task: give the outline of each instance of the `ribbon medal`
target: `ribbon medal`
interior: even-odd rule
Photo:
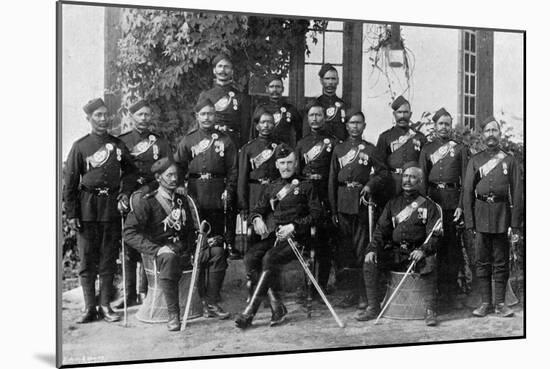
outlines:
[[[508,174],[507,165],[504,161],[502,165],[503,167],[503,174],[506,175]]]
[[[299,189],[298,184],[299,186],[299,181],[297,179],[293,179],[295,180],[292,180],[292,185],[297,187],[294,188],[294,195],[298,195],[299,193]]]
[[[153,146],[153,159],[156,160],[157,160],[159,156],[158,153],[159,155],[159,150],[157,145],[155,143]]]
[[[334,107],[330,107],[329,109],[328,107],[326,111],[327,117],[329,120],[333,118],[336,112],[336,108]]]
[[[327,152],[331,152],[332,148],[332,146],[329,139],[327,138],[325,138],[323,142],[327,146],[326,149]]]
[[[122,152],[120,148],[118,148],[116,149],[117,159],[119,161],[121,161],[121,158]]]
[[[278,125],[281,119],[281,114],[280,112],[276,112],[273,114],[275,125]]]

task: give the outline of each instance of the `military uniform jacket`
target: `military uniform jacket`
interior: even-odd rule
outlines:
[[[382,158],[390,170],[395,169],[400,169],[406,163],[410,161],[418,161],[421,149],[426,144],[427,140],[423,134],[410,128],[405,129],[395,126],[380,134],[377,144],[377,148]]]
[[[78,218],[82,221],[110,222],[120,220],[120,215],[117,209],[117,197],[121,192],[129,195],[134,189],[136,181],[136,169],[124,143],[117,138],[108,134],[102,136],[90,133],[74,143],[67,157],[64,181],[64,194],[65,208],[68,219]]]
[[[369,186],[372,192],[377,192],[382,190],[382,180],[387,174],[387,170],[384,164],[380,158],[374,145],[360,139],[355,139],[350,137],[344,142],[336,145],[332,156],[329,179],[329,200],[333,215],[337,212],[348,214],[358,214],[359,210],[360,192],[365,185]]]
[[[251,211],[249,219],[250,224],[253,224],[254,218],[260,216],[265,220],[270,233],[276,230],[277,226],[293,223],[295,227],[295,232],[297,237],[302,239],[310,234],[310,227],[316,224],[321,214],[321,207],[317,193],[311,182],[306,180],[301,180],[296,176],[286,179],[279,178],[265,188],[256,204]],[[282,188],[290,189],[286,196],[280,198]]]
[[[250,106],[249,97],[241,92],[234,84],[231,83],[223,86],[216,84],[209,90],[201,92],[199,96],[199,101],[204,98],[208,98],[215,104],[216,116],[216,123],[218,130],[223,131],[233,137],[239,138],[236,143],[239,147],[246,143],[250,135],[250,121],[249,112]]]
[[[302,138],[302,118],[296,108],[291,104],[284,102],[278,102],[271,101],[260,104],[255,110],[262,108],[274,115],[275,127],[273,133],[274,138],[291,146],[291,147],[295,147],[297,142]],[[250,128],[255,132],[254,135],[258,133],[252,128]]]
[[[440,138],[436,138],[431,142],[427,143],[422,149],[420,155],[419,163],[425,175],[424,182],[428,196],[446,210],[453,210],[458,207],[463,209],[462,198],[462,186],[469,157],[467,147],[463,144],[450,139],[446,140]]]
[[[325,131],[312,132],[300,140],[296,147],[296,153],[298,161],[297,173],[304,178],[308,178],[313,175],[320,176],[320,180],[315,180],[316,188],[321,201],[328,201],[328,178],[330,170],[330,166],[333,150],[338,142],[337,138]]]
[[[323,94],[316,99],[316,102],[324,108],[326,119],[326,129],[328,133],[334,136],[340,141],[344,141],[348,136],[345,124],[346,120],[346,105],[344,101],[335,95],[330,96]],[[304,122],[304,135],[310,134],[311,130],[307,121],[307,114],[306,112]]]
[[[195,233],[196,225],[196,220],[190,210],[186,200],[179,197],[175,199],[166,192],[160,189],[151,193],[147,194],[139,204],[138,208],[132,210],[128,215],[125,224],[124,231],[124,240],[131,247],[144,254],[154,256],[162,246],[169,246],[175,253],[180,254],[192,245]],[[165,198],[159,201],[159,196]],[[164,205],[160,202],[163,201]]]
[[[367,247],[366,253],[371,252],[379,252],[385,248],[387,244],[400,245],[407,242],[409,251],[415,248],[419,248],[428,256],[434,254],[437,250],[437,244],[439,239],[438,232],[434,232],[427,243],[423,244],[426,238],[435,227],[439,228],[442,221],[442,216],[438,205],[428,198],[422,197],[419,193],[411,194],[402,193],[387,202],[378,222],[373,234],[373,240]],[[402,219],[398,219],[401,211],[409,206],[413,210],[408,217]]]
[[[262,188],[269,182],[279,177],[279,173],[275,166],[275,162],[274,151],[279,143],[278,139],[259,137],[245,144],[239,151],[239,159],[238,163],[239,171],[237,186],[237,191],[238,205],[239,209],[248,211],[250,207],[254,206],[260,195]]]
[[[470,160],[467,167],[464,184],[464,207],[466,228],[475,228],[477,232],[492,233],[506,233],[509,227],[521,227],[524,206],[523,201],[523,188],[521,176],[517,161],[513,156],[500,150],[494,153],[485,150],[473,156]],[[483,197],[494,196],[494,201],[484,201],[476,198],[476,194]],[[496,164],[490,171],[486,171],[491,160]]]
[[[232,140],[224,133],[214,130],[205,130],[199,128],[190,132],[179,143],[174,158],[184,173],[187,172],[189,193],[197,200],[199,208],[208,209],[223,209],[221,195],[226,189],[231,197],[235,194],[238,173],[237,166],[237,150]]]
[[[146,130],[140,133],[136,128],[119,136],[119,139],[125,143],[133,160],[138,172],[138,177],[137,179],[139,186],[150,182],[154,180],[154,176],[151,172],[151,167],[154,162],[159,159],[171,155],[171,150],[167,141],[156,134]]]

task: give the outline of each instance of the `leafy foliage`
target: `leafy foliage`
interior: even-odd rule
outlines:
[[[209,12],[193,12],[166,10],[125,9],[123,13],[122,30],[123,34],[118,44],[119,52],[116,64],[117,80],[112,90],[122,95],[122,106],[119,113],[125,115],[130,104],[139,98],[148,98],[152,103],[158,130],[173,142],[186,132],[193,119],[192,108],[200,92],[211,87],[213,77],[211,61],[218,53],[227,53],[233,58],[235,83],[246,91],[251,76],[264,76],[270,73],[277,73],[284,77],[288,76],[291,52],[302,49],[308,50],[304,35],[310,30],[321,31],[326,27],[327,21],[312,21],[305,19],[292,19],[224,14]]]

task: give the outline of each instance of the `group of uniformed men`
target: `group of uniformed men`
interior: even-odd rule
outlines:
[[[502,316],[513,316],[513,311],[503,303],[509,271],[508,227],[516,233],[521,225],[523,206],[521,177],[516,159],[500,149],[501,129],[493,116],[481,123],[482,136],[487,149],[471,157],[468,147],[452,138],[452,116],[442,107],[433,117],[436,137],[429,143],[425,136],[410,127],[411,104],[399,95],[391,104],[396,125],[381,134],[376,146],[361,139],[367,122],[362,111],[348,112],[345,102],[336,96],[338,73],[330,63],[322,66],[319,75],[324,94],[307,106],[304,120],[295,107],[282,100],[283,82],[278,76],[267,80],[268,102],[257,106],[251,120],[255,138],[249,141],[248,97],[234,86],[232,60],[225,54],[213,59],[214,87],[200,94],[194,110],[198,124],[178,144],[173,154],[167,141],[150,130],[151,107],[142,99],[129,108],[135,128],[117,138],[108,133],[107,108],[101,99],[93,99],[83,107],[92,132],[75,142],[67,158],[64,191],[65,211],[71,227],[78,231],[78,247],[81,260],[79,274],[86,308],[78,323],[88,323],[100,317],[111,323],[120,319],[110,306],[120,234],[130,247],[124,259],[128,269],[128,305],[136,304],[146,291],[141,285],[137,292],[135,265],[141,254],[155,258],[169,314],[168,330],[180,330],[180,311],[177,284],[195,246],[197,218],[183,196],[188,195],[196,201],[200,219],[205,219],[212,227],[199,261],[198,291],[205,317],[229,318],[229,314],[219,304],[228,258],[240,258],[234,246],[236,215],[238,211],[252,229],[251,246],[244,256],[248,293],[247,307],[234,319],[239,329],[248,327],[266,295],[272,310],[271,326],[283,323],[287,311],[281,299],[280,273],[282,266],[294,258],[289,239],[315,251],[317,266],[316,278],[324,291],[330,294],[329,275],[334,266],[337,284],[349,292],[338,305],[342,307],[357,306],[356,320],[366,321],[379,315],[384,279],[389,270],[403,271],[414,261],[414,270],[434,282],[426,300],[426,325],[436,325],[436,305],[456,306],[458,293],[456,281],[462,257],[455,226],[464,218],[466,228],[476,232],[476,271],[483,303],[472,313],[478,317],[493,312]],[[96,308],[95,281],[99,273],[100,299]],[[492,279],[494,283],[495,306],[492,302]],[[121,217],[125,217],[125,227],[121,230]]]

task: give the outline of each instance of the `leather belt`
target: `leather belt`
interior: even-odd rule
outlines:
[[[208,180],[218,178],[225,178],[225,175],[221,174],[207,173],[189,173],[189,178],[192,179]]]
[[[476,193],[475,195],[476,199],[489,203],[505,202],[509,201],[508,200],[507,196],[501,196],[490,193],[489,195],[480,195]]]
[[[94,194],[98,196],[103,196],[107,197],[110,195],[114,194],[118,194],[119,190],[119,188],[102,187],[90,188],[85,186],[81,186],[81,190],[82,190],[89,193]]]
[[[143,185],[147,184],[153,181],[153,179],[151,178],[149,178],[141,176],[139,178],[138,176],[137,182],[138,184]]]
[[[347,181],[345,182],[339,182],[339,186],[344,187],[352,188],[356,188],[363,187],[363,184],[359,183],[361,182],[353,181]]]
[[[220,131],[223,132],[234,132],[235,130],[231,128],[226,125],[218,125],[220,124],[214,126],[215,129]]]
[[[320,174],[309,174],[305,176],[306,179],[313,180],[322,180],[323,178],[324,177]]]
[[[249,179],[248,182],[250,184],[256,184],[265,185],[271,183],[271,180],[268,178],[261,178],[259,179]]]
[[[455,183],[437,182],[429,182],[429,185],[432,187],[440,189],[456,189],[460,188],[460,184],[459,183]]]

